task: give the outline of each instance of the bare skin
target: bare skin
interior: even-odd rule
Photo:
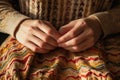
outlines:
[[[102,30],[101,30],[99,22],[95,19],[91,17],[84,19],[80,19],[72,21],[66,25],[61,27],[59,31],[63,36],[60,37],[57,42],[58,42],[59,46],[64,48],[72,52],[78,52],[83,51],[93,46],[98,40],[102,33]]]
[[[60,36],[60,35],[57,31],[51,24],[52,23],[47,22],[47,21],[31,20],[24,20],[26,21],[22,22],[16,34],[16,37],[18,41],[24,45],[32,50],[32,51],[40,53],[46,53],[52,50],[57,47],[57,41],[56,41]]]
[[[57,31],[50,23],[46,21],[34,20],[26,20],[21,23],[19,28],[16,34],[16,37],[18,41],[30,49],[35,52],[42,53],[47,53],[52,50],[56,48],[57,47],[61,47],[72,52],[78,52],[83,51],[93,46],[98,40],[102,33],[99,22],[94,18],[90,17],[88,18],[80,19],[72,21],[69,23],[63,26]]]

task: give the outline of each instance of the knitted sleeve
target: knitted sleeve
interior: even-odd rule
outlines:
[[[14,36],[14,33],[16,28],[19,24],[20,22],[28,18],[28,17],[21,14],[14,9],[13,10],[12,5],[7,1],[9,0],[0,0],[0,32],[6,33],[11,35]]]
[[[104,36],[111,35],[109,34],[119,33],[120,31],[120,5],[118,6],[117,7],[112,9],[108,11],[96,13],[90,16],[96,17],[95,18],[100,22],[101,26],[101,27],[104,33]]]

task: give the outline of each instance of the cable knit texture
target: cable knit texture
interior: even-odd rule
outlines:
[[[21,44],[15,39],[11,37],[9,37],[2,45],[0,48],[0,80],[112,80],[113,76],[114,77],[118,78],[114,80],[119,80],[120,78],[120,73],[119,75],[120,69],[120,60],[119,56],[120,50],[119,45],[120,43],[120,37],[115,37],[111,39],[103,41],[103,44],[98,44],[94,47],[83,52],[75,53],[70,52],[63,49],[57,49],[46,54],[42,54],[34,53],[30,50]],[[58,29],[63,25],[64,25],[73,20],[86,17],[90,15],[91,16],[95,17],[100,23],[104,33],[104,35],[107,35],[112,33],[119,32],[120,28],[120,8],[118,7],[114,9],[111,9],[112,4],[114,0],[18,0],[18,3],[14,2],[14,0],[0,0],[0,31],[6,33],[10,34],[14,37],[14,32],[16,28],[19,24],[22,21],[29,18],[37,19],[50,21],[54,26],[57,30]],[[15,6],[20,6],[20,9]],[[18,11],[14,10],[16,9],[20,11]],[[111,28],[110,30],[108,29]],[[114,31],[109,31],[112,30]]]
[[[109,10],[112,4],[113,0],[99,0],[101,1],[97,0],[26,0],[28,1],[19,0],[20,4],[21,12],[26,15],[36,19],[37,17],[37,19],[50,21],[54,26],[58,28],[63,25],[71,21],[72,20],[81,18],[86,17],[89,15],[99,11]]]

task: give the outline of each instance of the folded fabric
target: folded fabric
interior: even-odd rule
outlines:
[[[15,39],[10,37],[6,41],[1,47],[0,52],[0,79],[3,80],[112,80],[111,73],[108,71],[101,55],[102,52],[96,48],[92,48],[83,52],[78,53],[74,53],[67,51],[63,49],[59,49],[59,48],[46,54],[34,53],[21,44]]]

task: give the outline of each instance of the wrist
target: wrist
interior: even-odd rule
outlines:
[[[90,24],[90,27],[94,30],[95,34],[99,34],[97,36],[99,40],[103,35],[103,30],[102,30],[100,22],[93,16],[90,16],[86,18],[85,19],[88,24],[89,26]]]
[[[16,35],[18,31],[22,24],[28,20],[30,20],[30,18],[26,18],[21,21],[20,22],[16,28],[14,32],[14,36],[16,39]]]

